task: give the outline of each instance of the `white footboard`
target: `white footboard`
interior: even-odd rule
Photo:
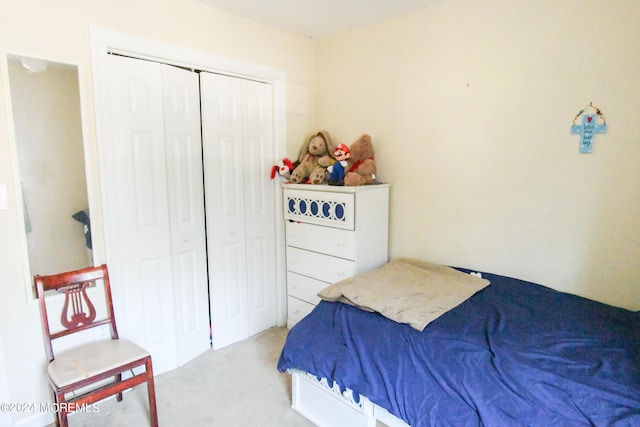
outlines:
[[[372,403],[364,396],[355,395],[351,390],[341,391],[339,386],[336,382],[331,387],[326,379],[319,379],[304,372],[292,372],[292,408],[319,427],[376,427],[378,421],[390,427],[409,427],[405,422],[393,415],[383,408]]]

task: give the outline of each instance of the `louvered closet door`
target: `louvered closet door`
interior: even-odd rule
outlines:
[[[272,92],[269,84],[208,73],[201,73],[203,149],[204,156],[208,253],[213,343],[215,349],[231,344],[275,325],[276,321],[275,286],[275,213],[273,183],[269,178],[270,167],[273,163]]]
[[[109,62],[111,131],[112,135],[104,176],[107,259],[112,277],[121,335],[141,344],[152,353],[155,374],[171,370],[208,348],[208,314],[202,173],[200,150],[198,74],[151,62],[110,55]]]

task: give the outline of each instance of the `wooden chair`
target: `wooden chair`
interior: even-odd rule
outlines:
[[[115,320],[107,265],[45,276],[36,275],[34,279],[40,304],[46,350],[50,362],[47,369],[49,381],[54,393],[57,412],[57,426],[68,427],[67,413],[90,408],[92,404],[109,396],[116,395],[118,401],[122,400],[122,391],[147,382],[151,426],[158,426],[155,390],[151,356],[146,350],[129,341],[119,339]],[[110,339],[98,340],[93,339],[89,342],[54,354],[53,341],[80,332],[101,326],[110,328]],[[53,296],[60,293],[64,293],[64,299],[60,324],[52,323],[47,314],[47,304],[52,308],[51,300],[57,300],[58,306],[63,298]],[[95,303],[101,302],[100,293],[91,302],[89,295],[99,291],[104,286],[104,299],[106,314],[98,316]],[[145,372],[134,374],[133,369],[143,367]],[[123,380],[122,375],[131,370],[132,376]]]

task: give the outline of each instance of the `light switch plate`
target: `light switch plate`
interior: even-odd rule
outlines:
[[[0,210],[7,210],[8,208],[8,201],[7,188],[6,183],[0,183]]]

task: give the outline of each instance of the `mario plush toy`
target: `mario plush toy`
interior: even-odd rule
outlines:
[[[350,156],[350,148],[345,144],[339,144],[336,148],[333,154],[336,161],[335,163],[327,168],[327,170],[330,174],[329,185],[344,185],[345,169],[348,164],[348,160]]]

